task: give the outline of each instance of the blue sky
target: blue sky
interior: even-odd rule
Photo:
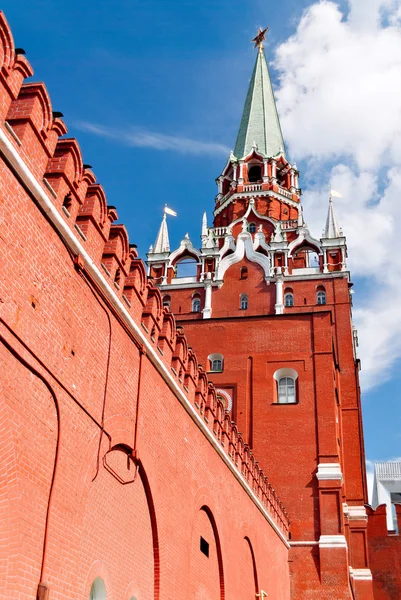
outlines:
[[[300,167],[305,195],[305,214],[313,233],[319,238],[326,209],[326,193],[330,180],[350,193],[370,188],[362,206],[346,221],[348,198],[338,206],[345,233],[351,232],[350,248],[354,253],[355,308],[359,313],[360,339],[364,342],[368,375],[363,398],[366,453],[371,460],[401,456],[400,443],[401,420],[399,350],[391,357],[391,323],[379,349],[371,339],[380,337],[370,324],[380,327],[380,318],[375,318],[374,294],[381,276],[374,276],[359,262],[361,237],[356,222],[364,220],[363,209],[379,205],[397,163],[398,154],[391,164],[384,160],[379,179],[362,150],[367,144],[354,142],[359,130],[349,139],[339,137],[340,151],[334,143],[334,133],[327,133],[332,145],[324,145],[311,131],[321,129],[316,110],[307,107],[317,100],[312,95],[322,79],[315,62],[324,52],[335,70],[339,48],[317,37],[323,23],[333,22],[330,31],[337,28],[343,44],[358,44],[360,28],[378,38],[375,28],[389,37],[387,25],[395,15],[373,15],[373,4],[382,10],[385,0],[372,0],[372,21],[362,23],[370,9],[362,13],[361,0],[319,4],[302,0],[285,0],[273,6],[261,0],[202,0],[143,0],[70,2],[5,0],[2,5],[18,46],[23,47],[35,71],[34,79],[45,81],[55,110],[63,112],[70,135],[78,138],[86,162],[92,165],[99,181],[105,188],[109,203],[116,206],[121,220],[143,257],[156,235],[165,202],[179,213],[178,218],[169,220],[171,246],[175,248],[187,230],[194,243],[198,243],[202,214],[206,209],[211,222],[216,187],[214,181],[227,160],[227,150],[233,148],[255,55],[251,41],[260,26],[270,25],[266,51],[269,60],[275,62],[271,72],[278,94],[284,136],[289,142],[290,155]],[[323,123],[330,122],[331,116],[322,94]],[[376,240],[375,255],[379,254],[385,235]],[[344,87],[341,96],[349,94],[351,105],[353,90]],[[335,103],[334,112],[341,107],[341,98]],[[300,21],[306,9],[310,18]],[[373,223],[380,221],[375,213],[371,215]],[[394,0],[395,11],[400,10],[398,0]],[[401,321],[396,309],[392,317]],[[305,72],[314,74],[314,78],[305,77]]]

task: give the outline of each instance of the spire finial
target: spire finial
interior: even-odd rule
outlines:
[[[342,198],[342,195],[334,190],[330,186],[329,204],[328,211],[324,233],[323,238],[334,239],[340,237],[340,230],[338,226],[336,216],[334,210],[333,202],[332,198],[335,197]]]
[[[260,29],[253,41],[259,50],[257,54],[249,86],[234,151],[234,155],[240,160],[251,153],[253,141],[257,143],[259,153],[268,158],[276,155],[281,147],[280,153],[285,155],[284,144],[267,63],[263,48],[263,42],[268,28]]]
[[[266,34],[269,28],[269,27],[264,28],[263,30],[260,26],[256,37],[251,41],[255,43],[254,49],[255,48],[259,48],[260,52],[263,48],[263,42],[266,38]]]

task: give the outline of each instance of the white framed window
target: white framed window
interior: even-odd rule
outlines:
[[[284,301],[285,307],[293,307],[294,305],[294,296],[292,292],[286,292],[284,296]]]
[[[294,404],[298,402],[297,393],[297,384],[298,374],[293,368],[282,368],[275,372],[273,376],[275,380],[277,389],[277,403],[282,404]]]
[[[295,403],[296,401],[295,383],[295,379],[291,377],[281,377],[278,382],[278,403]]]
[[[223,355],[218,353],[214,353],[214,354],[209,355],[208,359],[210,364],[210,371],[213,372],[223,372],[224,368],[224,357]]]
[[[201,310],[201,301],[199,296],[195,296],[192,300],[192,312],[194,312],[199,313]]]
[[[246,294],[241,294],[240,297],[240,309],[243,310],[247,310],[248,308],[248,295]]]
[[[320,287],[322,288],[318,288],[316,296],[317,304],[320,305],[326,305],[326,293],[324,289],[325,288]]]
[[[249,233],[253,234],[256,233],[257,228],[256,223],[252,222],[250,223],[249,224],[248,229]]]
[[[97,577],[94,581],[91,587],[89,600],[106,600],[107,598],[106,588],[103,580],[99,577]]]

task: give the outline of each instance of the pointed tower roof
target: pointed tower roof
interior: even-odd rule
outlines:
[[[259,152],[268,157],[273,157],[281,152],[285,152],[285,148],[268,68],[262,44],[259,44],[258,52],[255,65],[250,82],[234,152],[238,159],[242,158],[250,153],[253,145],[257,146]]]
[[[162,221],[153,249],[153,253],[162,253],[169,252],[170,248],[168,230],[166,217],[166,213],[164,213]]]
[[[325,228],[324,233],[324,238],[332,239],[336,238],[341,237],[340,229],[339,229],[335,213],[332,199],[331,194],[329,200],[329,205]]]

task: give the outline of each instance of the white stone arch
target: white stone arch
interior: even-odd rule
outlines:
[[[275,225],[275,221],[269,217],[260,214],[256,211],[255,206],[255,199],[251,197],[246,211],[244,215],[234,221],[230,225],[230,230],[237,224],[241,222],[245,219],[249,220],[250,213],[253,213],[257,219],[271,223],[274,229]]]
[[[289,253],[289,257],[292,257],[297,249],[303,245],[307,245],[311,246],[316,249],[317,255],[323,255],[323,250],[320,242],[316,239],[311,237],[308,229],[303,227],[298,230],[298,237],[291,242],[288,247]]]
[[[191,241],[189,237],[185,235],[185,237],[181,242],[179,247],[169,255],[169,266],[174,266],[182,256],[183,259],[187,257],[191,257],[198,261],[199,265],[201,262],[201,255],[199,251],[193,246]]]
[[[219,388],[220,389],[216,389],[216,395],[219,396],[219,395],[224,397],[226,401],[226,405],[225,410],[229,412],[232,410],[233,404],[233,400],[231,395],[227,390]]]
[[[217,269],[216,278],[218,281],[223,280],[224,275],[228,268],[241,261],[246,256],[250,262],[254,262],[260,265],[263,269],[266,281],[268,281],[270,276],[270,261],[269,257],[255,251],[253,247],[252,235],[247,232],[243,232],[238,235],[235,251],[224,258],[220,261]]]

